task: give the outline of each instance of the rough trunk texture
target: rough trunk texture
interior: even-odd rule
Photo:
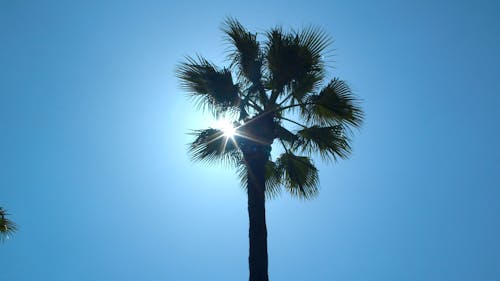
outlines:
[[[249,224],[249,259],[250,281],[268,281],[268,264],[267,241],[267,232],[265,212],[265,166],[269,154],[261,150],[253,153],[247,158],[248,178],[248,202]]]

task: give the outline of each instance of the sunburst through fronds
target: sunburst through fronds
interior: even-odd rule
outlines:
[[[222,118],[217,120],[213,123],[212,127],[220,130],[223,132],[223,136],[229,139],[233,139],[236,133],[236,127],[234,127],[234,125],[229,119],[225,118]]]

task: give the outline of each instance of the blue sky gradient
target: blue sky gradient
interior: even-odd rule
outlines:
[[[205,128],[209,121],[187,99],[174,75],[175,66],[187,55],[200,54],[223,66],[226,46],[220,28],[225,16],[234,16],[251,30],[262,33],[269,27],[301,28],[310,24],[320,26],[334,38],[330,74],[347,80],[363,102],[367,123],[356,133],[352,158],[332,165],[316,161],[320,169],[321,191],[319,197],[311,201],[294,200],[285,194],[267,204],[269,240],[270,279],[274,281],[317,280],[407,280],[500,280],[500,109],[500,40],[499,3],[494,1],[248,1],[206,1],[178,3],[167,1],[56,1],[0,0],[0,205],[8,209],[19,226],[18,234],[0,246],[0,280],[24,281],[149,280],[247,280],[248,230],[246,198],[233,171],[190,162],[186,151],[190,129]]]

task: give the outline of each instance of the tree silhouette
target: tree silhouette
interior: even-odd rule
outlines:
[[[228,58],[230,66],[221,68],[200,56],[188,58],[177,67],[177,76],[198,108],[212,113],[216,119],[225,118],[231,120],[234,129],[220,128],[211,128],[193,131],[194,141],[190,144],[189,151],[193,159],[210,163],[218,161],[237,168],[248,195],[249,235],[249,261],[250,281],[268,281],[267,233],[265,214],[265,198],[279,193],[282,187],[293,195],[305,199],[313,198],[318,192],[318,171],[311,158],[311,153],[317,153],[325,160],[347,159],[351,151],[351,128],[360,126],[363,119],[363,112],[345,81],[335,78],[325,84],[324,79],[326,75],[324,53],[333,40],[320,29],[311,27],[296,31],[286,31],[279,27],[272,28],[264,34],[264,41],[257,40],[257,34],[249,32],[235,19],[229,18],[224,22],[223,30],[230,46]],[[276,140],[283,152],[273,160],[270,155],[271,146]]]
[[[2,241],[9,238],[9,236],[17,230],[17,227],[15,223],[10,220],[6,218],[9,214],[5,212],[7,211],[1,207],[0,208],[0,240]]]

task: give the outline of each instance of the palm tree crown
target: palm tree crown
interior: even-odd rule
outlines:
[[[5,217],[8,215],[8,214],[4,208],[0,207],[0,240],[3,241],[4,239],[8,239],[11,234],[17,230],[17,227],[15,223]]]
[[[193,131],[195,137],[189,149],[193,159],[210,162],[219,161],[236,166],[241,170],[242,179],[246,180],[245,150],[268,149],[275,140],[283,147],[283,153],[275,159],[268,159],[266,165],[266,191],[268,195],[276,194],[282,186],[293,195],[303,198],[311,198],[318,193],[318,171],[311,158],[312,153],[318,153],[325,160],[343,158],[347,158],[351,151],[350,141],[351,127],[360,127],[364,114],[346,82],[335,78],[324,84],[325,72],[324,52],[331,43],[330,38],[318,28],[306,28],[300,31],[285,31],[279,27],[274,28],[265,33],[265,40],[261,42],[257,40],[257,35],[246,30],[237,20],[230,18],[225,21],[223,30],[231,47],[228,58],[230,62],[229,67],[220,68],[202,57],[190,57],[178,67],[177,74],[183,86],[189,93],[199,108],[210,111],[217,118],[224,116],[231,119],[236,130],[234,137],[226,136],[221,128],[211,128]]]

